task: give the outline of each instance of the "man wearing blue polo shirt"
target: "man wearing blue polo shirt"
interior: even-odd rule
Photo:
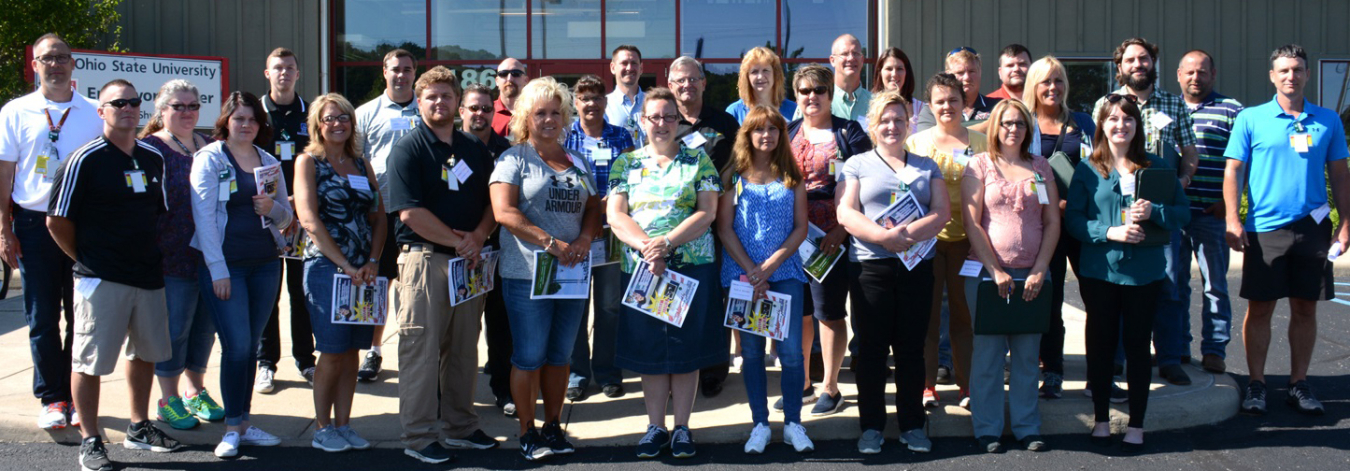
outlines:
[[[1316,301],[1332,299],[1334,286],[1332,268],[1327,256],[1338,253],[1332,240],[1341,247],[1350,246],[1350,218],[1343,214],[1333,240],[1324,170],[1330,177],[1338,208],[1350,208],[1350,170],[1344,160],[1350,156],[1342,123],[1334,111],[1311,104],[1303,95],[1309,76],[1306,53],[1299,45],[1284,45],[1272,53],[1269,77],[1277,91],[1272,102],[1246,109],[1238,115],[1224,155],[1228,158],[1224,186],[1228,244],[1244,254],[1241,296],[1249,301],[1243,332],[1250,378],[1240,409],[1245,412],[1263,414],[1266,409],[1265,363],[1271,337],[1271,318],[1278,299],[1289,298],[1291,316],[1289,327],[1291,366],[1286,402],[1297,411],[1318,416],[1325,412],[1306,379],[1316,338]],[[1239,217],[1239,203],[1244,181],[1249,204],[1245,224]]]

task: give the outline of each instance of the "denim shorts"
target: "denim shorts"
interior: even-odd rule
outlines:
[[[315,350],[324,353],[336,354],[354,350],[369,349],[372,343],[374,325],[336,324],[332,322],[331,303],[333,287],[333,279],[338,270],[337,266],[325,257],[304,259],[304,290],[315,342]]]
[[[588,299],[530,299],[531,280],[503,278],[501,287],[505,302],[512,336],[512,350],[511,363],[519,370],[534,371],[545,365],[554,366],[569,366],[577,334],[588,305]]]

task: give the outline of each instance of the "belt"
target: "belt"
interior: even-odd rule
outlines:
[[[455,256],[456,252],[452,249],[433,244],[421,243],[415,243],[411,244],[402,244],[402,252],[405,253],[430,252]]]

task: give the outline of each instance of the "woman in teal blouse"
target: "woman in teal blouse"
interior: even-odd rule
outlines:
[[[1136,170],[1162,164],[1160,159],[1145,152],[1142,119],[1135,97],[1127,95],[1109,95],[1108,105],[1098,119],[1093,152],[1077,166],[1070,186],[1065,215],[1065,226],[1072,236],[1082,241],[1080,285],[1087,313],[1085,342],[1087,351],[1088,379],[1092,394],[1096,421],[1091,434],[1093,444],[1110,445],[1109,406],[1111,379],[1117,339],[1122,338],[1128,366],[1126,374],[1129,394],[1129,422],[1121,447],[1128,452],[1138,452],[1143,446],[1143,426],[1151,377],[1149,345],[1161,282],[1165,275],[1164,245],[1139,245],[1144,239],[1144,226],[1153,224],[1169,231],[1177,230],[1189,221],[1188,201],[1178,181],[1170,201],[1150,201],[1134,198]]]

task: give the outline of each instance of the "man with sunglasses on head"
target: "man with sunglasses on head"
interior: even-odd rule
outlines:
[[[709,156],[719,173],[726,168],[731,159],[733,144],[740,126],[734,117],[717,107],[704,106],[703,95],[706,83],[702,65],[696,60],[687,56],[681,56],[672,62],[668,70],[667,83],[676,96],[676,103],[680,116],[676,133],[686,148],[702,148]],[[730,368],[730,352],[727,352],[729,361],[700,370],[700,386],[704,397],[713,397],[721,392]],[[722,262],[720,240],[715,238],[718,267]]]
[[[414,81],[416,77],[416,59],[411,53],[403,49],[395,49],[385,55],[382,64],[383,76],[387,89],[375,99],[356,108],[356,125],[355,130],[364,158],[372,164],[379,185],[381,201],[385,202],[387,209],[390,195],[388,181],[388,156],[395,143],[422,123],[417,101],[414,92]],[[377,325],[374,330],[371,349],[366,354],[357,375],[359,381],[373,382],[378,380],[382,364],[382,345],[384,325]],[[386,240],[382,259],[374,260],[379,266],[379,275],[393,280],[398,278],[397,244],[391,235]],[[387,218],[388,234],[394,234],[397,214],[390,212]]]
[[[280,162],[287,189],[294,189],[294,172],[295,158],[310,142],[307,121],[308,103],[295,92],[299,77],[298,62],[294,52],[279,46],[267,56],[264,74],[269,84],[268,92],[262,95],[262,103],[272,125],[274,143],[269,148]],[[314,340],[303,285],[303,261],[286,257],[284,261],[286,287],[290,302],[289,306],[291,349],[298,371],[312,387],[316,359]],[[273,379],[280,356],[279,309],[280,294],[257,347],[258,367],[254,388],[259,393],[270,393],[274,390]],[[289,237],[296,231],[303,231],[296,219],[282,234]]]
[[[526,65],[522,62],[514,58],[507,58],[500,63],[497,69],[495,82],[499,91],[499,99],[494,103],[495,111],[492,123],[492,129],[499,135],[509,138],[510,134],[509,126],[512,115],[512,109],[523,88],[528,81]]]
[[[102,127],[96,103],[73,92],[72,74],[74,65],[69,45],[58,35],[48,34],[39,38],[33,46],[32,66],[38,77],[38,90],[9,102],[0,111],[0,196],[0,253],[9,267],[19,267],[22,277],[25,316],[29,330],[29,341],[33,365],[33,395],[42,401],[36,424],[42,429],[57,429],[79,424],[80,420],[71,402],[71,339],[73,334],[72,261],[54,242],[45,224],[50,189],[58,167],[72,152],[100,135]],[[60,323],[63,316],[66,322],[64,339]]]
[[[866,119],[872,93],[865,87],[861,87],[861,75],[865,64],[862,45],[856,37],[850,34],[845,34],[838,37],[832,44],[829,62],[834,71],[834,89],[831,111],[832,115],[851,120]]]
[[[132,83],[117,78],[101,87],[98,113],[103,123],[101,135],[73,152],[55,170],[45,227],[64,254],[75,260],[75,322],[78,326],[73,343],[71,390],[78,408],[84,415],[80,428],[82,439],[79,454],[81,470],[112,470],[98,422],[101,378],[112,373],[122,353],[126,360],[125,372],[130,404],[130,421],[123,444],[124,448],[168,452],[178,449],[180,444],[150,423],[148,411],[155,364],[172,357],[162,260],[156,233],[158,217],[167,210],[164,189],[164,157],[151,145],[136,139],[141,100]]]
[[[1176,169],[1182,187],[1188,189],[1196,173],[1199,161],[1193,119],[1184,99],[1156,86],[1159,46],[1137,37],[1125,40],[1114,52],[1113,59],[1117,68],[1117,81],[1123,86],[1112,94],[1123,96],[1135,102],[1140,109],[1144,123],[1138,123],[1145,134],[1145,147],[1147,152],[1158,156],[1170,167]],[[1185,338],[1189,331],[1188,300],[1180,299],[1179,276],[1175,267],[1180,263],[1174,250],[1165,250],[1168,277],[1164,278],[1158,310],[1155,318],[1153,339],[1159,375],[1173,385],[1191,385],[1190,377],[1181,366],[1182,361],[1190,362],[1189,345]],[[1094,118],[1107,106],[1110,95],[1097,100],[1093,114]],[[1172,231],[1170,246],[1175,247],[1181,244],[1181,230]],[[1118,363],[1123,357],[1117,356]]]
[[[945,60],[945,71],[957,77],[962,84],[962,89],[966,108],[962,111],[963,119],[963,125],[970,127],[983,123],[988,117],[993,108],[1001,99],[980,94],[982,61],[979,55],[974,49],[967,47],[959,47],[949,52]],[[937,125],[937,120],[930,107],[926,106],[919,114],[916,123],[917,131],[921,132]],[[975,127],[976,131],[984,132],[982,128]]]
[[[641,112],[645,95],[638,84],[643,71],[641,51],[635,46],[624,44],[613,49],[610,71],[615,76],[615,90],[606,96],[605,119],[608,124],[626,129],[632,135],[632,139],[636,147],[642,147],[646,141],[638,122]]]

